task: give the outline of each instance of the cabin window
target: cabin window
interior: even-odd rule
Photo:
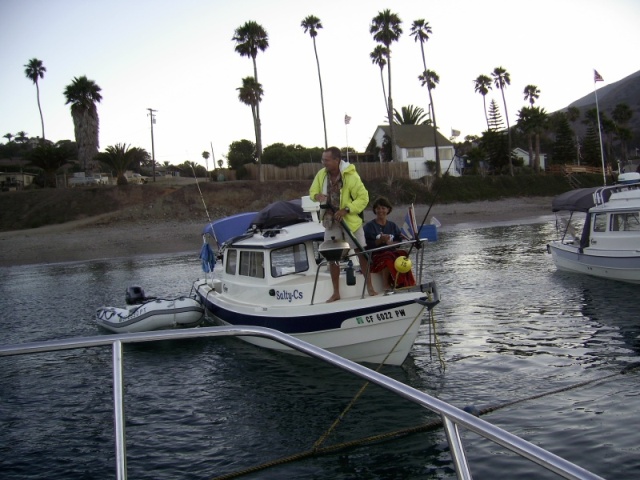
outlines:
[[[628,212],[624,213],[617,213],[612,215],[612,231],[631,231],[636,232],[640,231],[640,212]]]
[[[593,224],[593,231],[596,232],[605,232],[607,229],[607,215],[603,213],[601,214],[596,214],[594,215]]]
[[[225,270],[227,274],[236,275],[237,254],[237,250],[233,249],[234,250],[227,250],[226,255],[226,266]]]
[[[271,273],[274,278],[296,273],[304,272],[309,269],[309,264],[307,255],[307,251],[304,244],[298,244],[274,250],[271,252]]]
[[[407,149],[407,158],[421,158],[425,155],[423,155],[423,150],[420,148],[414,148],[410,149]]]
[[[264,253],[261,251],[242,251],[240,254],[240,265],[239,274],[243,276],[247,276],[255,278],[264,278]]]

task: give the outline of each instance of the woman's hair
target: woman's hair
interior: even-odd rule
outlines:
[[[391,212],[393,208],[391,204],[387,198],[385,197],[378,197],[374,202],[372,208],[373,212],[375,213],[376,208],[379,206],[383,206],[387,208],[388,209],[388,213],[392,213]]]

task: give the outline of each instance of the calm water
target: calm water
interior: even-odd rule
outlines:
[[[622,368],[639,361],[638,286],[557,273],[545,245],[555,235],[550,221],[541,224],[441,231],[438,243],[427,246],[443,301],[436,309],[437,331],[444,368],[430,342],[431,329],[425,324],[413,352],[403,367],[386,367],[384,373],[457,406],[498,407],[483,418],[609,479],[640,477],[640,458],[636,424],[640,404],[639,369],[621,375]],[[232,338],[125,346],[125,404],[129,477],[139,479],[205,479],[308,450],[361,388],[362,381],[308,359],[261,350]],[[114,477],[111,371],[111,349],[104,348],[73,352],[61,352],[0,359],[0,475],[3,479],[48,478],[81,479]],[[96,306],[124,304],[125,287],[140,283],[148,295],[170,297],[189,293],[192,280],[201,274],[196,251],[192,254],[0,269],[0,343],[11,343],[100,334],[93,321]],[[279,466],[243,477],[255,479],[288,478],[339,479],[368,478],[393,479],[454,478],[442,430],[434,430]],[[325,446],[419,425],[435,419],[433,415],[372,385],[326,442]],[[466,447],[475,479],[557,477],[472,434],[465,434]],[[564,388],[562,392],[527,400],[542,393]],[[575,389],[580,382],[606,378]],[[499,408],[520,398],[526,401]]]

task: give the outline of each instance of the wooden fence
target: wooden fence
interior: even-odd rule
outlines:
[[[319,163],[304,163],[297,166],[287,167],[283,168],[272,165],[262,165],[264,178],[265,181],[291,180],[312,180],[316,174],[323,166]],[[362,180],[370,180],[380,178],[410,178],[408,164],[404,162],[382,163],[353,163]],[[259,180],[259,174],[258,165],[245,165],[251,180]]]
[[[550,165],[547,171],[552,174],[563,175],[568,175],[578,173],[598,174],[602,174],[602,168],[584,165],[566,164],[560,165],[554,164],[556,165]],[[607,164],[607,176],[612,174],[611,167]]]

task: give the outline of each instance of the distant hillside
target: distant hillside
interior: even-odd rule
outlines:
[[[632,154],[635,147],[640,148],[640,70],[618,81],[608,85],[600,87],[601,83],[598,83],[597,95],[598,97],[598,104],[600,111],[606,113],[607,117],[611,118],[611,114],[616,105],[621,103],[625,103],[630,107],[633,112],[633,116],[629,124],[632,134],[632,139],[628,144]],[[573,102],[567,107],[560,111],[565,111],[570,107],[575,107],[580,110],[582,119],[585,111],[596,107],[595,100],[595,94],[592,92]],[[587,128],[580,123],[576,123],[574,127],[577,131],[578,135],[583,135]]]

